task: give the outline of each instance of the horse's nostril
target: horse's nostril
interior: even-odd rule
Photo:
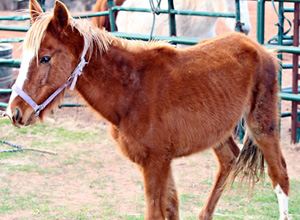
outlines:
[[[21,119],[20,110],[17,108],[16,107],[14,113],[13,117],[15,121],[19,121],[20,117]]]

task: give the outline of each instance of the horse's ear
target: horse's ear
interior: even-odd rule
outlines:
[[[31,22],[34,23],[40,14],[44,12],[43,11],[39,3],[35,0],[30,0],[30,2],[29,6],[31,18]]]
[[[55,7],[54,8],[52,21],[54,25],[58,28],[58,31],[62,31],[69,23],[69,13],[65,5],[61,2],[57,0],[55,3]]]

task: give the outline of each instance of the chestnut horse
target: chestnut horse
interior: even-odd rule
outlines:
[[[150,42],[130,41],[114,37],[104,30],[92,27],[82,21],[71,18],[65,6],[57,0],[52,14],[44,14],[36,0],[30,0],[31,17],[33,24],[26,36],[23,49],[23,57],[19,75],[14,86],[7,110],[13,124],[17,126],[29,125],[44,117],[62,98],[66,88],[76,89],[92,108],[110,122],[112,135],[124,155],[137,164],[143,175],[146,199],[146,209],[145,220],[179,219],[179,202],[171,168],[172,159],[203,151],[211,147],[216,155],[219,165],[215,181],[208,199],[199,215],[199,219],[212,219],[214,210],[221,195],[226,182],[232,182],[239,171],[245,174],[263,167],[262,161],[257,157],[261,153],[266,161],[272,185],[278,196],[281,220],[289,219],[288,206],[289,181],[285,162],[279,143],[277,117],[277,76],[278,65],[277,60],[261,46],[242,34],[234,33],[202,42],[187,49],[177,49],[164,42]],[[247,124],[247,139],[241,153],[230,134],[243,114]]]

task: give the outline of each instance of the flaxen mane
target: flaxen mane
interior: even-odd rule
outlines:
[[[151,49],[159,48],[165,46],[173,47],[168,42],[162,41],[156,41],[146,42],[138,40],[134,41],[129,41],[118,38],[111,35],[106,31],[104,29],[100,29],[94,26],[91,26],[89,22],[85,20],[70,18],[69,23],[72,29],[76,29],[83,36],[87,39],[89,51],[89,58],[93,54],[93,50],[96,48],[100,53],[108,51],[110,45],[113,44],[128,50],[133,51],[137,51]],[[52,13],[45,13],[40,16],[27,33],[23,45],[23,50],[29,50],[33,51],[38,60],[38,52],[40,48],[41,43],[45,35],[45,32],[52,19],[53,15]]]
[[[89,51],[89,58],[92,54],[95,46],[100,52],[104,52],[108,50],[109,46],[113,42],[113,37],[107,33],[95,27],[91,27],[91,25],[85,20],[70,18],[69,25],[70,23],[71,28],[75,28],[79,33],[87,39]],[[34,53],[38,58],[38,52],[40,48],[41,43],[45,35],[45,32],[52,19],[53,15],[52,13],[46,13],[41,15],[40,15],[36,22],[35,21],[33,25],[27,33],[23,45],[23,50],[30,50],[34,51]]]

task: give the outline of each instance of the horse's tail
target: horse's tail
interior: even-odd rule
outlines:
[[[239,174],[239,183],[245,182],[249,184],[251,194],[253,191],[254,186],[260,179],[264,179],[264,159],[263,155],[261,151],[246,130],[246,134],[244,138],[243,148],[242,148],[234,166],[231,171],[224,185],[225,188],[232,186],[235,179]]]

